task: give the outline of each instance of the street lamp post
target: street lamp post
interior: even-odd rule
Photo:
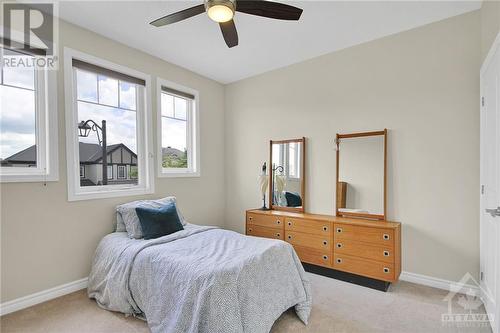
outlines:
[[[102,148],[102,185],[108,185],[107,168],[107,148],[106,125],[106,120],[102,120],[101,127],[95,122],[90,119],[86,121],[82,121],[78,124],[79,134],[80,137],[88,137],[91,131],[95,131],[97,135],[98,141]],[[100,130],[102,135],[102,141],[99,135]],[[91,125],[90,127],[89,122]]]

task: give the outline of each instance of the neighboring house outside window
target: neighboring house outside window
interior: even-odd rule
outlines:
[[[94,186],[102,184],[102,162],[101,145],[85,143],[79,142],[80,162],[80,186]],[[118,144],[107,147],[108,164],[108,176],[109,184],[137,184],[137,178],[123,181],[126,177],[126,171],[122,172],[125,176],[120,178],[120,168],[137,167],[137,155],[130,150],[129,148],[122,144]],[[27,164],[34,164],[36,156],[36,146],[32,146],[27,149],[23,150],[22,154],[23,158]],[[113,166],[118,164],[118,173],[120,181],[113,181]],[[2,161],[2,163],[17,163],[9,158]]]
[[[0,66],[0,124],[0,177],[0,181],[5,182],[28,181],[53,181],[58,180],[57,141],[57,101],[54,94],[57,89],[55,71],[35,68],[31,66],[22,67],[19,63],[32,63],[36,56],[0,47],[2,62],[11,58],[17,61],[5,61],[5,63],[16,63],[18,67]],[[33,157],[28,150],[32,147],[36,147]]]
[[[199,176],[199,133],[198,118],[198,92],[189,88],[185,87],[158,78],[158,102],[160,106],[160,112],[158,112],[158,175],[161,177],[184,177]]]

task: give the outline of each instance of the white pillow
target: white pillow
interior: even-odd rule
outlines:
[[[125,232],[126,230],[126,228],[123,219],[121,215],[117,210],[116,212],[116,230],[114,231],[119,232]]]
[[[128,203],[123,204],[116,207],[117,215],[117,231],[124,226],[129,238],[133,238],[138,239],[143,238],[142,228],[141,227],[140,222],[135,209],[137,207],[143,207],[158,208],[168,203],[172,202],[176,204],[176,198],[173,196],[160,199],[152,200],[140,200]],[[184,227],[187,223],[177,207],[177,213],[182,224]],[[123,226],[119,223],[123,222]]]

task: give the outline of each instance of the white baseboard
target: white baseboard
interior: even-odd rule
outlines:
[[[0,304],[0,316],[33,306],[70,293],[83,289],[87,288],[88,278],[84,278],[79,280],[68,283],[49,289],[42,291],[29,295]]]
[[[469,290],[477,294],[479,291],[479,286],[472,284],[462,284],[459,282],[451,281],[424,275],[403,271],[400,276],[400,280],[427,286],[449,291],[451,292],[455,292],[459,291],[466,292]]]
[[[30,307],[37,304],[86,288],[88,283],[88,278],[85,278],[65,284],[10,301],[0,304],[0,316]],[[454,292],[459,291],[462,289],[469,289],[475,292],[478,291],[478,286],[467,284],[463,285],[458,282],[446,280],[419,274],[403,271],[400,276],[400,280],[445,290]]]

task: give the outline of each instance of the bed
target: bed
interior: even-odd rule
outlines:
[[[212,333],[235,332],[269,332],[276,319],[286,310],[293,307],[301,321],[307,324],[311,308],[311,297],[310,284],[299,260],[291,245],[282,241],[246,236],[234,232],[211,227],[187,224],[184,230],[152,240],[130,239],[125,232],[115,232],[104,237],[97,248],[89,278],[88,295],[96,300],[99,306],[105,309],[139,317],[146,320],[152,332],[208,332]]]

